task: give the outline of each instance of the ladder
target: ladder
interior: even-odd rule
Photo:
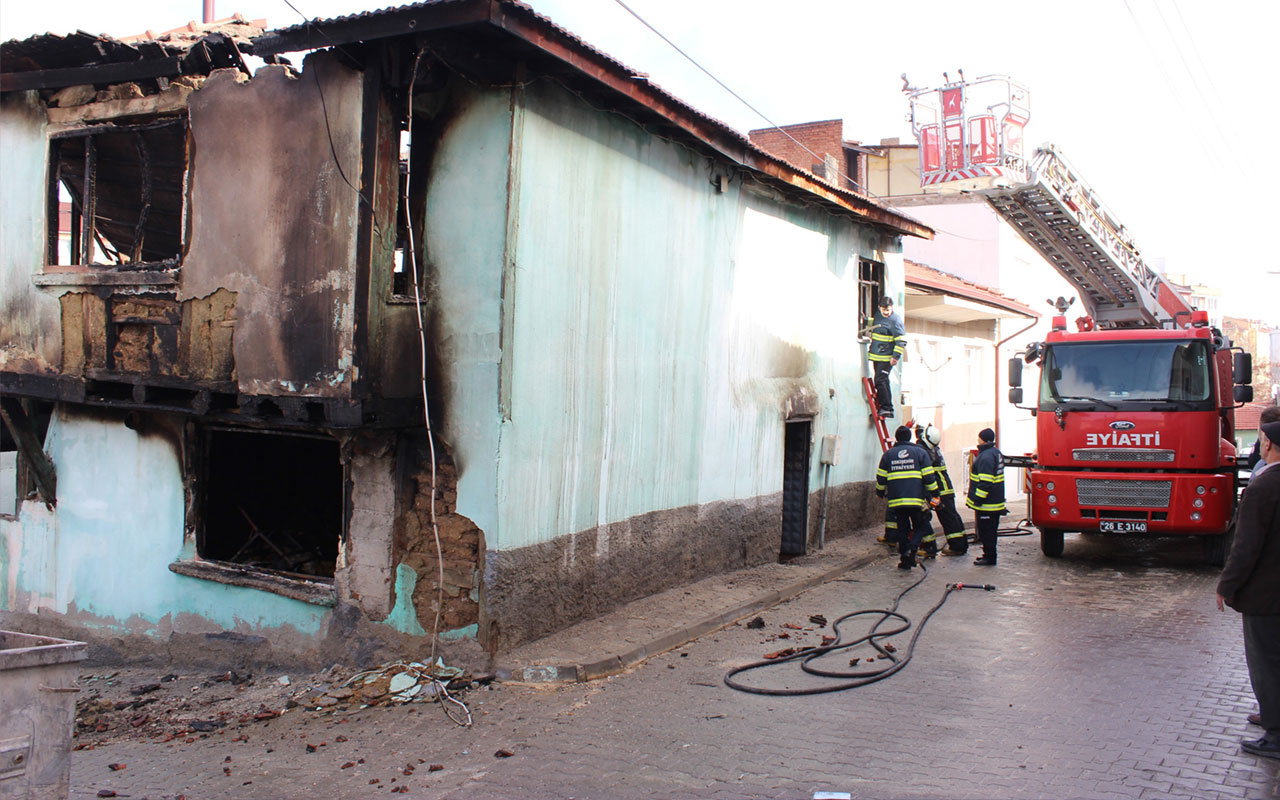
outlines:
[[[872,421],[876,429],[883,452],[887,452],[894,443],[894,439],[888,429],[886,418],[880,416],[873,378],[863,377],[862,382]]]
[[[1078,289],[1084,308],[1100,328],[1150,328],[1179,327],[1189,325],[1191,308],[1172,285],[1145,263],[1131,237],[1055,147],[1047,144],[1039,149],[1028,168],[1026,182],[977,190],[1000,215],[1067,280]]]

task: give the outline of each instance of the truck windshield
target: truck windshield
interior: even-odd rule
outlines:
[[[1138,342],[1102,342],[1054,345],[1049,347],[1042,363],[1040,395],[1040,409],[1051,410],[1065,404],[1087,406],[1106,409],[1133,409],[1169,405],[1178,409],[1195,410],[1213,407],[1209,349],[1203,341],[1142,341]]]

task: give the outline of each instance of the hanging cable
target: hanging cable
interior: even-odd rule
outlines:
[[[437,483],[437,461],[430,418],[427,380],[427,354],[417,254],[409,202],[409,189],[412,174],[407,171],[402,187],[400,201],[410,222],[406,226],[408,264],[413,286],[417,328],[420,346],[420,382],[423,406],[423,417],[426,431],[430,466],[429,518],[437,559],[438,573],[435,612],[430,641],[430,666],[434,674],[437,662],[436,653],[444,596],[443,592],[444,576],[442,547],[436,515]],[[471,715],[465,704],[449,695],[445,683],[432,676],[440,699],[441,707],[452,721],[464,727],[471,725]],[[406,116],[406,135],[412,149],[413,108],[414,86],[425,48],[419,45],[416,53],[407,91],[408,112]],[[446,703],[451,703],[461,707],[465,713],[465,723],[454,717]]]
[[[792,142],[814,158],[818,163],[824,160],[741,96],[738,94],[642,17],[622,0],[615,0],[616,3],[718,85],[762,119],[771,127],[784,135]],[[838,175],[864,194],[877,200],[884,199],[873,194],[861,184],[843,172],[837,170]]]
[[[828,645],[811,648],[780,658],[755,661],[732,669],[724,677],[725,684],[735,690],[756,694],[776,696],[801,696],[822,694],[856,688],[884,680],[907,666],[913,656],[915,646],[929,620],[942,607],[953,592],[967,588],[980,588],[992,592],[994,585],[948,584],[941,598],[923,615],[903,653],[882,640],[905,632],[912,627],[912,621],[897,610],[902,599],[928,578],[928,569],[921,565],[922,576],[898,594],[891,608],[857,610],[844,615],[831,624],[836,635],[835,641]],[[736,677],[748,672],[798,661],[804,674],[841,680],[837,683],[798,689],[755,686],[738,681]],[[848,650],[864,643],[870,645],[878,655],[874,660],[888,660],[890,665],[880,668],[857,670],[833,670],[820,668],[815,662],[834,653]],[[850,619],[880,615],[866,634],[846,642],[841,627]],[[898,620],[901,624],[889,629],[880,627],[890,620]],[[860,659],[849,661],[851,666]]]

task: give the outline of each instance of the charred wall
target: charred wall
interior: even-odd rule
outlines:
[[[361,75],[326,54],[308,56],[300,77],[279,66],[264,67],[250,81],[234,70],[216,71],[190,99],[191,147],[190,204],[192,217],[191,242],[182,265],[178,299],[206,298],[223,289],[236,294],[233,358],[240,391],[249,394],[305,394],[332,397],[348,397],[352,379],[357,235],[361,179]]]

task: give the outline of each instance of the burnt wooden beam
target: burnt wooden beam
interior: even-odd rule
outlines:
[[[13,437],[23,458],[31,470],[41,499],[51,508],[56,505],[56,468],[45,452],[35,430],[35,426],[19,399],[11,397],[0,398],[0,415]]]
[[[28,90],[56,89],[74,85],[126,83],[163,77],[170,78],[183,74],[183,56],[172,56],[168,58],[67,68],[0,73],[0,92]]]

